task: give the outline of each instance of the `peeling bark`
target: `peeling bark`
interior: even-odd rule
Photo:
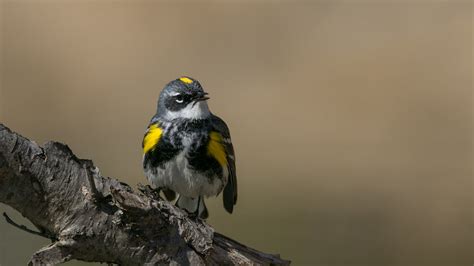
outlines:
[[[289,261],[283,260],[277,255],[272,255],[257,251],[215,232],[213,228],[201,220],[190,220],[186,213],[166,201],[153,196],[152,192],[146,190],[135,191],[129,186],[114,179],[101,176],[98,169],[91,161],[77,158],[66,145],[56,142],[48,142],[42,147],[0,124],[0,201],[14,208],[33,223],[43,235],[53,239],[52,244],[37,251],[31,258],[30,265],[59,264],[73,259],[94,262],[102,262],[126,265],[160,264],[209,265],[237,264],[242,265],[267,265],[271,264],[288,265]]]

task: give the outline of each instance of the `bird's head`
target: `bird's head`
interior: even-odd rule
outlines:
[[[194,119],[204,119],[210,117],[210,112],[206,101],[210,98],[207,95],[198,81],[189,77],[181,77],[168,83],[162,91],[159,97],[157,109],[157,116],[168,120],[172,120],[177,118]]]

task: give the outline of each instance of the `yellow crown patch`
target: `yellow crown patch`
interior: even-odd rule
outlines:
[[[193,81],[193,80],[187,77],[183,77],[179,78],[179,80],[187,84],[191,84]]]

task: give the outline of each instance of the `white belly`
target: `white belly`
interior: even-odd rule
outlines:
[[[163,168],[158,168],[146,171],[146,175],[149,181],[156,187],[166,187],[184,196],[194,198],[200,196],[215,196],[222,190],[224,185],[226,182],[228,173],[227,169],[224,169],[224,179],[222,180],[216,176],[212,178],[209,178],[196,172],[189,168],[187,158],[186,160],[185,151],[183,151],[174,158],[165,164]]]

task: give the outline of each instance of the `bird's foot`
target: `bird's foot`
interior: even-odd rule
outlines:
[[[188,214],[190,218],[190,219],[194,220],[198,220],[200,218],[199,216],[199,212],[197,211],[189,214]]]
[[[190,219],[195,220],[195,221],[199,219],[199,210],[197,210],[193,212],[186,210],[188,209],[182,208],[181,208],[187,215]],[[176,207],[180,208],[179,206]]]
[[[138,190],[142,191],[141,192],[147,196],[156,200],[163,200],[160,195],[161,188],[159,188],[153,189],[151,186],[147,185],[138,184]]]

